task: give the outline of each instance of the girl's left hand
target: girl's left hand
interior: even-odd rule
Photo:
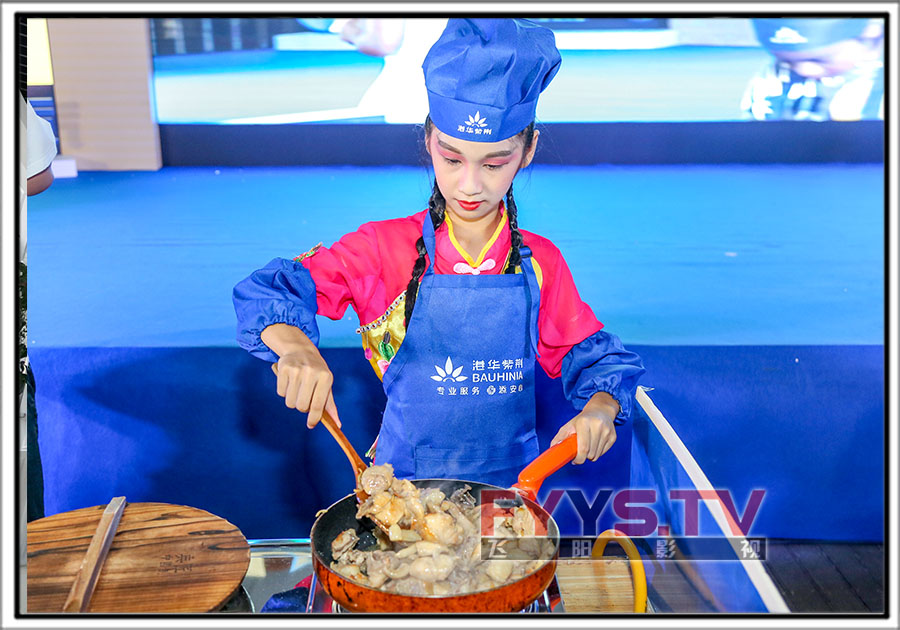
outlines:
[[[619,410],[619,405],[608,393],[599,392],[591,398],[580,413],[571,420],[563,425],[551,442],[551,446],[555,445],[573,433],[577,433],[578,450],[573,464],[581,464],[588,459],[594,462],[611,447],[616,439],[614,420]]]

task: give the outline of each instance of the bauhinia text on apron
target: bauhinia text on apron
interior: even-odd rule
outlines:
[[[435,388],[438,395],[456,396],[481,395],[511,394],[523,391],[524,375],[523,373],[525,358],[491,359],[477,359],[471,361],[471,376],[462,375],[464,365],[454,366],[452,359],[448,357],[443,367],[435,365],[436,374],[431,376],[432,380],[443,383]],[[455,383],[469,380],[472,386],[448,386],[444,384],[447,381]],[[491,383],[485,386],[474,385],[478,383]]]

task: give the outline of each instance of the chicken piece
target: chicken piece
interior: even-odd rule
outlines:
[[[377,550],[366,554],[365,563],[365,571],[369,581],[369,585],[374,588],[378,588],[392,577],[388,572],[390,570],[392,561],[396,560],[396,553]]]
[[[444,500],[441,504],[441,508],[454,518],[456,523],[463,531],[467,535],[474,534],[477,530],[475,525],[461,510],[456,503]]]
[[[412,496],[405,497],[406,511],[411,524],[415,525],[421,523],[425,517],[426,509],[424,503],[418,497]]]
[[[387,492],[383,492],[371,496],[358,507],[356,518],[359,519],[365,516],[369,516],[387,528],[394,524],[398,523],[406,514],[406,506],[404,500]]]
[[[461,507],[460,509],[464,516],[472,523],[478,528],[480,528],[481,522],[481,518],[482,514],[481,505],[478,505],[471,508],[465,508]]]
[[[416,544],[415,543],[397,551],[397,558],[403,559],[415,557],[419,554],[417,554]]]
[[[479,538],[472,537],[471,550],[466,553],[463,557],[467,560],[470,565],[474,565],[482,562],[484,558],[483,545],[481,539]],[[467,544],[464,549],[469,547]]]
[[[456,525],[452,516],[446,513],[440,512],[427,514],[424,519],[423,538],[430,541],[439,543],[450,546],[455,545],[460,543],[462,539],[462,531],[460,527]]]
[[[340,562],[347,564],[353,564],[359,566],[364,565],[367,555],[367,553],[357,549],[350,549],[341,556]]]
[[[360,487],[370,496],[384,491],[391,487],[394,480],[393,469],[392,464],[387,464],[370,466],[364,470],[360,476],[359,483]]]
[[[455,594],[465,593],[473,590],[474,581],[479,573],[477,569],[467,568],[460,564],[457,565],[448,577],[446,583],[450,584],[452,592]]]
[[[482,541],[479,536],[471,535],[463,537],[462,542],[453,548],[453,552],[460,561],[460,566],[467,569],[482,561],[481,548],[482,550]]]
[[[523,537],[535,535],[537,517],[525,505],[521,505],[514,508],[512,518],[510,522],[511,527],[517,536]]]
[[[526,570],[528,567],[528,562],[523,560],[517,560],[515,561],[510,561],[512,568],[508,581],[514,581],[523,577],[526,575]]]
[[[505,560],[491,560],[484,563],[487,565],[485,572],[489,577],[499,584],[504,584],[509,577],[513,569],[513,561]]]
[[[397,580],[405,578],[409,575],[409,564],[396,559],[392,561],[391,565],[384,570],[385,574],[393,580]]]
[[[371,495],[358,506],[356,518],[359,519],[376,509],[383,508],[386,502],[389,502],[391,495],[388,493],[377,493],[379,494]]]
[[[552,558],[556,550],[556,544],[552,539],[548,538],[543,540],[540,553],[538,558],[546,560]]]
[[[341,562],[331,564],[331,569],[345,577],[352,580],[366,585],[368,581],[366,575],[362,573],[360,567],[354,564],[349,564]]]
[[[496,587],[497,585],[491,578],[491,577],[484,572],[480,572],[477,578],[469,585],[472,586],[474,591],[479,591],[488,590]]]
[[[421,536],[417,531],[401,528],[399,524],[395,522],[388,530],[388,537],[393,542],[415,542],[421,540]]]
[[[405,595],[418,596],[423,596],[428,594],[425,583],[421,580],[411,576],[400,580],[392,581],[387,584],[387,590]]]
[[[402,559],[417,556],[433,556],[448,549],[444,546],[434,542],[424,541],[419,541],[397,552],[397,557]]]
[[[436,512],[444,509],[442,505],[445,501],[446,495],[440,490],[436,488],[421,489],[420,498],[428,512]]]
[[[516,540],[518,548],[527,554],[529,558],[535,558],[539,556],[541,548],[541,539],[531,536],[529,537],[522,537]]]
[[[456,559],[452,556],[448,554],[436,554],[438,555],[419,557],[410,564],[409,575],[425,582],[439,582],[445,580],[449,575],[453,569],[456,563]]]
[[[502,541],[507,544],[503,545],[504,552],[503,559],[512,560],[530,560],[537,556],[536,554],[523,550],[520,544],[525,540],[532,540],[530,539],[510,539]],[[526,543],[527,547],[530,543]],[[539,550],[539,544],[537,548]]]
[[[416,551],[419,556],[433,556],[443,552],[447,552],[449,550],[445,546],[439,543],[430,541],[423,541],[425,540],[415,543]]]
[[[516,538],[516,533],[512,525],[512,517],[506,517],[499,524],[495,526],[493,536],[499,538]]]
[[[419,489],[410,481],[406,479],[395,479],[391,484],[390,490],[392,494],[404,498],[410,496],[418,496]]]
[[[389,580],[389,576],[383,572],[377,572],[373,573],[367,573],[367,585],[373,588],[379,588]]]
[[[348,529],[341,532],[331,543],[332,553],[333,559],[340,561],[345,554],[356,545],[359,539],[354,529]]]

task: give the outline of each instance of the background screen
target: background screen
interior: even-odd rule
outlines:
[[[274,124],[320,122],[422,123],[428,111],[420,63],[447,23],[445,18],[349,19],[345,18],[158,18],[151,20],[156,108],[160,124]],[[807,104],[799,104],[791,93],[792,105],[802,111],[784,113],[748,100],[753,84],[769,89],[777,61],[759,42],[749,18],[539,18],[530,18],[553,29],[563,58],[560,71],[540,99],[537,115],[541,122],[727,121],[780,118],[817,119],[801,110],[822,108],[823,91],[801,80],[795,90],[811,90]],[[880,117],[879,101],[883,83],[880,60],[854,73],[855,84],[846,76],[840,79],[847,104],[831,119],[854,120]]]

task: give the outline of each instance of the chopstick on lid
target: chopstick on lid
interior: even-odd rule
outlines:
[[[113,498],[107,506],[103,513],[89,545],[88,549],[76,574],[74,582],[63,607],[63,612],[85,612],[88,607],[101,570],[110,548],[126,503],[124,496]]]

